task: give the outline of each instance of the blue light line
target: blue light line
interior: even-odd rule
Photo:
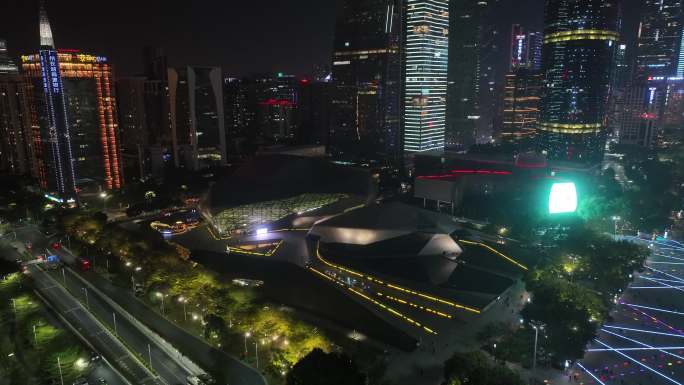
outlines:
[[[636,290],[645,289],[677,289],[684,288],[684,286],[674,286],[670,287],[662,286],[631,286],[628,288]]]
[[[622,338],[640,345],[645,346],[649,348],[655,348],[652,346],[637,340],[617,334],[618,333],[611,332],[602,328],[601,330],[607,333],[611,334],[620,338]],[[661,352],[670,355],[679,359],[684,359],[684,357],[681,356],[670,352],[668,352],[663,349],[657,349]],[[622,350],[624,349],[620,349],[618,350]]]
[[[675,280],[660,278],[647,277],[641,276],[643,278],[649,278],[652,280],[659,282],[668,282],[680,284],[684,282],[679,281]]]
[[[643,277],[641,277],[647,280],[655,282],[668,287],[671,288],[681,291],[684,291],[684,289],[681,289],[676,287],[654,279]],[[680,283],[684,283],[684,282],[680,282]]]
[[[651,270],[662,274],[670,277],[682,283],[684,283],[684,279],[682,279],[678,277],[664,272],[653,268],[648,266],[645,267]]]
[[[673,265],[684,265],[684,263],[678,262],[671,262],[653,261],[649,261],[648,263],[652,264],[656,264]]]
[[[587,349],[586,352],[601,352],[617,350],[618,351],[642,351],[661,350],[665,351],[666,350],[684,350],[684,347],[680,346],[681,347],[674,346],[672,347],[653,347],[631,348],[619,348],[611,349],[601,348]]]
[[[684,258],[680,258],[669,256],[668,256],[664,254],[653,253],[653,255],[660,257],[671,259],[677,260],[684,261]]]
[[[597,339],[595,341],[604,346],[610,349],[616,353],[643,367],[656,374],[666,379],[675,384],[680,385],[684,385],[677,381],[644,364],[637,360],[621,352],[616,350],[607,344],[604,343]]]
[[[662,332],[658,332],[641,329],[630,328],[614,326],[604,325],[604,328],[632,331],[637,332],[651,334],[662,335],[672,337],[680,338],[684,338],[684,335],[680,334],[666,333]]]
[[[593,378],[600,384],[603,385],[607,385],[603,382],[590,371],[583,366],[582,365],[581,363],[577,362],[577,365]]]

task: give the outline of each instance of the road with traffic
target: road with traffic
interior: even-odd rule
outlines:
[[[185,331],[149,308],[135,297],[131,291],[115,285],[93,272],[78,272],[68,268],[63,271],[57,270],[52,273],[57,281],[64,285],[105,324],[125,340],[130,348],[147,362],[151,362],[151,367],[169,384],[185,384],[187,376],[199,374],[205,370],[215,376],[218,382],[233,385],[261,385],[267,383],[262,375],[250,367],[224,352],[214,348],[198,338]],[[49,247],[51,241],[35,228],[17,229],[17,238],[25,242],[31,242],[36,253]],[[68,264],[74,263],[75,257],[65,249],[55,250],[48,250],[57,255]]]

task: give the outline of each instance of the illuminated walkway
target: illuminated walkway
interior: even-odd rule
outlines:
[[[577,370],[585,384],[599,384],[656,385],[665,384],[684,385],[684,265],[670,263],[684,258],[684,245],[670,241],[668,242],[655,242],[652,247],[653,253],[647,262],[645,271],[639,275],[619,300],[613,313],[613,320],[601,328],[596,338],[587,351],[586,355],[577,366]]]

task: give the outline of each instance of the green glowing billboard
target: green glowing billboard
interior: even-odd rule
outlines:
[[[571,213],[576,211],[578,203],[577,192],[575,184],[571,182],[565,183],[554,183],[551,188],[549,199],[549,213],[552,214]]]

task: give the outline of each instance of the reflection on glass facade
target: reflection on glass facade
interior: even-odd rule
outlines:
[[[444,149],[445,145],[446,108],[449,30],[449,0],[407,0],[406,21],[404,101],[404,151],[408,153]]]
[[[541,116],[538,126],[540,147],[552,159],[588,162],[601,161],[606,134],[606,110],[610,87],[610,78],[613,61],[613,46],[618,39],[617,25],[618,21],[618,9],[617,0],[547,0],[545,10],[544,50],[543,54],[544,96],[541,101]]]
[[[359,157],[373,160],[398,158],[400,154],[400,55],[399,50],[401,22],[400,2],[396,0],[344,0],[340,5],[337,15],[332,63],[332,77],[333,85],[330,136],[330,148],[332,153],[339,156],[352,158]]]
[[[645,0],[642,10],[638,38],[637,67],[638,73],[646,77],[650,76],[659,77],[684,76],[684,53],[682,49],[683,28],[682,21],[683,13],[681,0]]]

